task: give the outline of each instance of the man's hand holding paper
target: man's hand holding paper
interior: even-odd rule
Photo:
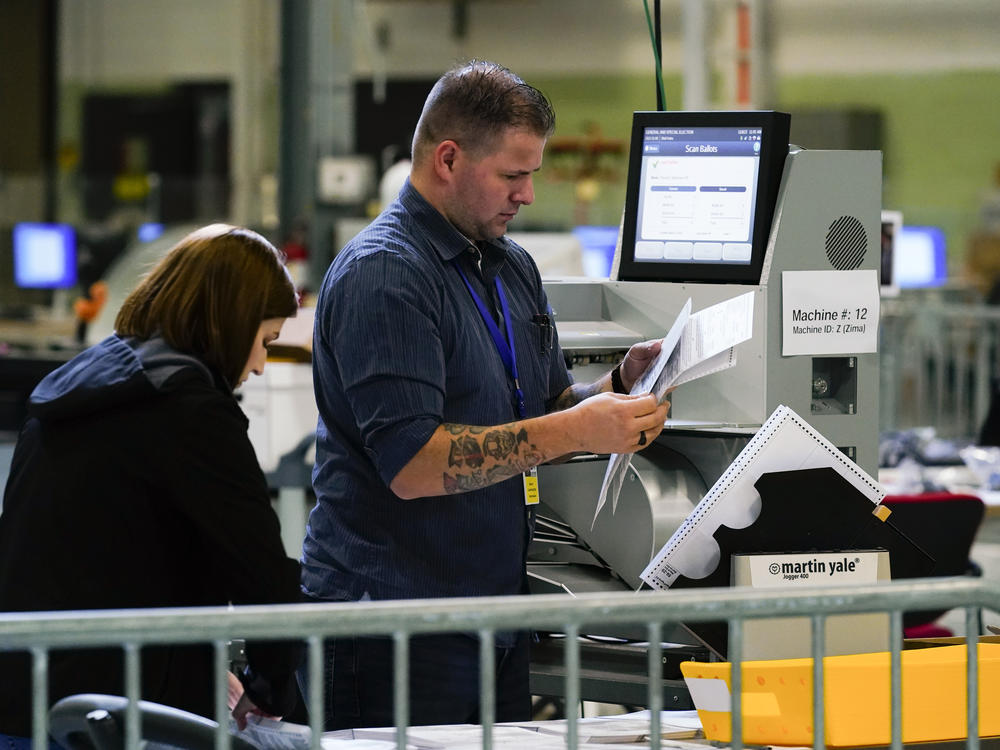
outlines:
[[[586,418],[579,420],[580,432],[576,435],[581,445],[591,446],[591,450],[600,453],[617,453],[637,450],[654,439],[662,430],[669,408],[669,404],[659,403],[650,394],[632,395],[604,392],[588,398],[572,408],[582,415],[586,412]],[[626,406],[621,405],[623,401],[631,402]]]
[[[638,387],[641,379],[662,352],[662,339],[654,339],[632,345],[621,364],[621,373],[623,384],[628,384],[630,395],[638,395],[651,392],[649,388],[643,389]]]
[[[621,367],[637,368],[640,361],[647,360],[647,367],[634,381],[630,390],[631,396],[651,392],[661,403],[677,385],[733,366],[736,362],[735,345],[752,337],[754,292],[749,292],[704,309],[692,315],[690,298],[685,303],[667,334],[660,343],[659,350],[653,359],[654,347],[649,342],[633,345]],[[610,494],[614,511],[630,458],[631,453],[612,454],[595,510],[594,521]],[[647,442],[641,441],[639,447],[646,446]],[[635,349],[637,355],[629,362]]]

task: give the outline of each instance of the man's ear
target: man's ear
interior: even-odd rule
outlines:
[[[436,147],[433,153],[433,163],[435,171],[439,178],[446,181],[450,181],[453,172],[456,159],[459,158],[460,148],[456,142],[449,139],[440,142]]]

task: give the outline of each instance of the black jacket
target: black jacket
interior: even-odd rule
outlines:
[[[247,421],[230,389],[200,360],[170,350],[160,338],[141,341],[110,336],[48,375],[31,394],[26,421],[16,445],[0,518],[0,611],[76,610],[292,602],[299,600],[299,565],[285,556],[266,484],[247,436]],[[211,646],[144,648],[142,667],[142,697],[211,717],[214,712]],[[50,701],[79,692],[124,694],[121,650],[50,652]],[[252,699],[269,713],[286,714],[295,704],[294,670],[301,652],[297,646],[248,645],[249,674],[242,678]],[[29,735],[31,686],[27,654],[0,655],[0,733]]]

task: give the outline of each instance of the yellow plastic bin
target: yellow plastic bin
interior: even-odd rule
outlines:
[[[838,747],[888,744],[891,740],[890,652],[824,657],[825,744]],[[967,737],[966,675],[966,647],[953,645],[902,651],[902,742],[955,740]],[[745,743],[767,745],[811,745],[813,741],[812,712],[812,659],[749,661],[743,664],[743,730]],[[708,740],[731,742],[730,705],[730,663],[683,662],[680,666]],[[1000,643],[978,643],[980,736],[1000,735]]]

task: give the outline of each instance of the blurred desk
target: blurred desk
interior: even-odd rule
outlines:
[[[69,347],[76,348],[75,338],[77,322],[71,315],[61,318],[53,318],[26,320],[0,318],[0,347],[7,349],[27,350]]]
[[[987,518],[1000,517],[1000,491],[990,490],[982,488],[976,475],[964,465],[932,466],[881,468],[878,473],[878,480],[885,488],[889,494],[913,494],[921,490],[914,488],[916,483],[923,482],[928,488],[933,487],[956,493],[975,495],[983,501]]]

